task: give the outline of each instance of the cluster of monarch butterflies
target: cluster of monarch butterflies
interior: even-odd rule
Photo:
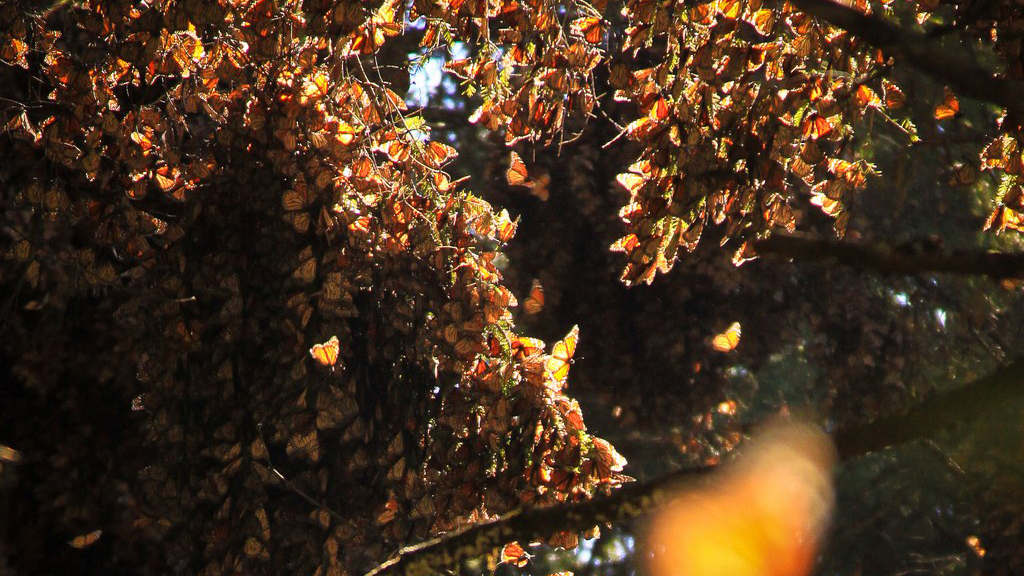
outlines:
[[[552,347],[514,333],[514,302],[488,247],[511,240],[518,222],[465,191],[442,170],[455,150],[435,140],[395,92],[362,70],[417,17],[424,17],[423,49],[461,42],[473,45],[472,58],[447,65],[484,97],[472,120],[504,134],[505,143],[553,140],[596,105],[591,78],[607,40],[604,2],[437,0],[355,2],[183,1],[153,5],[116,1],[65,3],[45,11],[26,1],[0,5],[0,75],[17,105],[2,108],[4,182],[16,208],[5,224],[17,236],[0,269],[0,283],[16,287],[23,312],[57,311],[113,294],[91,317],[123,326],[102,359],[81,372],[102,382],[131,382],[115,393],[145,421],[133,452],[163,455],[159,463],[131,461],[142,480],[132,524],[163,558],[194,558],[195,542],[204,544],[196,571],[213,575],[257,568],[273,557],[295,556],[300,567],[333,575],[385,556],[408,536],[441,531],[520,505],[577,499],[622,482],[623,459],[610,444],[586,434],[579,405],[564,392],[579,332],[575,329]],[[725,0],[677,8],[651,0],[627,2],[625,43],[610,72],[618,97],[635,103],[640,115],[625,132],[647,150],[619,180],[632,196],[622,215],[630,230],[614,247],[628,253],[627,282],[649,281],[698,240],[707,220],[742,238],[797,223],[796,190],[808,187],[812,201],[843,227],[847,196],[864,183],[870,164],[844,160],[851,117],[887,114],[903,105],[900,88],[875,76],[885,57],[789,8],[770,10],[760,3]],[[1019,145],[1012,121],[985,153],[983,166],[1010,174],[990,225],[1020,227]],[[506,174],[508,183],[546,200],[549,180],[513,153]],[[14,371],[34,374],[33,387],[59,391],[60,373],[34,368],[47,363],[80,367],[25,351]],[[307,509],[265,487],[283,478],[350,516],[340,523],[324,507]],[[663,38],[672,54],[648,69],[632,69],[630,53]],[[525,314],[541,312],[545,295],[537,282],[522,303]],[[739,327],[712,338],[715,349],[732,350],[739,343]],[[939,121],[956,118],[959,103],[947,96],[934,110]],[[482,495],[471,489],[492,476],[492,488]],[[690,129],[696,118],[707,124],[707,132]],[[55,326],[47,340],[64,342]],[[51,346],[67,356],[75,346]]]
[[[297,570],[329,575],[360,571],[406,542],[521,506],[579,499],[622,482],[623,459],[610,444],[587,435],[579,405],[565,393],[578,330],[552,346],[515,334],[511,308],[516,305],[487,247],[510,241],[517,221],[460,187],[443,170],[456,150],[429,137],[429,128],[407,111],[402,95],[358,72],[419,14],[428,17],[424,45],[479,40],[477,20],[493,19],[506,27],[504,42],[519,47],[502,66],[526,72],[514,78],[478,59],[473,77],[494,78],[492,107],[476,117],[483,124],[510,119],[510,140],[557,135],[571,110],[589,111],[595,101],[586,81],[597,60],[602,24],[594,7],[579,5],[574,23],[564,23],[559,2],[415,2],[410,13],[405,2],[181,2],[149,6],[117,1],[68,3],[46,12],[14,2],[0,7],[0,74],[15,87],[33,81],[49,105],[3,108],[4,153],[21,159],[4,176],[16,192],[21,236],[2,266],[4,284],[27,276],[24,309],[59,308],[84,294],[129,288],[109,317],[123,325],[115,361],[127,384],[125,406],[137,419],[136,454],[161,454],[160,461],[130,460],[140,479],[132,496],[135,530],[109,530],[111,547],[134,545],[112,536],[130,533],[153,548],[155,559],[192,558],[196,573],[261,572],[275,558],[294,557]],[[523,301],[526,314],[544,307],[539,284]],[[323,504],[317,507],[268,487],[281,483]],[[544,24],[514,39],[523,20]],[[551,541],[572,547],[577,536],[564,532]],[[70,541],[77,548],[100,536],[89,532]],[[117,47],[107,55],[90,48],[98,43]],[[535,52],[536,41],[549,43],[551,52]],[[572,87],[575,97],[567,103],[559,91]],[[37,178],[58,169],[61,178]],[[201,541],[201,554],[186,551]]]
[[[624,129],[626,136],[643,144],[643,154],[618,181],[630,193],[630,203],[619,213],[630,232],[614,244],[611,250],[625,252],[629,260],[622,276],[625,283],[651,282],[657,272],[669,270],[680,251],[695,248],[708,221],[726,226],[725,237],[741,240],[734,259],[737,263],[755,256],[747,242],[778,228],[793,230],[802,208],[796,198],[809,188],[812,203],[836,219],[836,230],[842,235],[849,217],[844,199],[863,184],[874,168],[866,162],[842,160],[852,135],[850,125],[865,114],[885,115],[900,104],[900,89],[890,82],[873,78],[874,70],[888,62],[880,52],[866,47],[844,32],[823,25],[789,5],[770,7],[764,3],[729,0],[694,4],[677,17],[665,14],[669,8],[650,1],[631,2],[624,12],[632,24],[622,50],[631,50],[658,37],[669,42],[666,59],[649,68],[631,70],[626,59],[612,65],[612,83],[618,99],[636,102],[641,115]],[[675,62],[673,54],[688,54],[685,62]],[[832,55],[841,52],[845,55],[840,64]],[[870,10],[863,1],[857,9]]]

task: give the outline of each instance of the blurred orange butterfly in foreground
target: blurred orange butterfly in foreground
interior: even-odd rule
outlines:
[[[742,331],[740,322],[733,322],[724,332],[715,336],[712,341],[713,348],[719,352],[731,352],[736,348],[740,340]]]
[[[741,458],[696,488],[675,497],[657,511],[648,528],[646,545],[650,576],[806,576],[812,570],[817,553],[817,543],[827,524],[834,497],[830,470],[835,460],[834,449],[827,435],[811,425],[789,422],[776,424],[741,448]]]
[[[567,377],[573,356],[575,352],[579,336],[579,328],[576,324],[563,339],[555,343],[550,356],[545,365],[546,370],[560,385],[564,385]]]
[[[340,345],[337,336],[332,336],[331,339],[321,344],[315,344],[309,351],[311,356],[320,364],[326,366],[333,366],[336,362],[338,358],[340,350]]]

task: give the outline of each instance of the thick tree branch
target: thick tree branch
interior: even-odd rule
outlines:
[[[915,67],[924,73],[943,83],[953,86],[960,94],[999,105],[1013,112],[1016,119],[1024,118],[1024,83],[1001,78],[986,70],[965,50],[949,50],[936,41],[922,34],[906,30],[877,16],[863,14],[856,10],[829,0],[790,0],[794,6],[834,26],[845,30]]]
[[[880,418],[866,424],[838,430],[832,435],[842,461],[864,454],[932,435],[953,426],[960,425],[979,418],[984,412],[1024,397],[1024,359],[1019,359],[986,376],[954,390],[936,395],[903,414]]]
[[[366,576],[428,576],[456,566],[463,560],[494,552],[507,542],[540,540],[562,530],[584,530],[597,524],[618,522],[638,516],[666,498],[673,488],[681,484],[699,482],[714,468],[702,467],[677,471],[648,482],[629,484],[610,494],[582,502],[562,504],[550,507],[515,511],[490,522],[476,525],[404,549],[395,557],[369,572]],[[839,429],[833,435],[842,461],[865,454],[932,435],[945,429],[976,418],[984,412],[1024,396],[1024,360],[1017,360],[991,374],[952,391],[935,396],[902,415],[885,417],[863,425]]]
[[[979,251],[950,251],[937,246],[927,245],[891,246],[875,244],[843,242],[835,240],[776,234],[766,239],[754,242],[757,254],[791,258],[803,261],[826,261],[887,274],[908,274],[930,272],[937,272],[967,275],[983,275],[998,279],[1024,278],[1024,254]]]
[[[493,552],[508,542],[520,540],[525,542],[543,539],[563,530],[581,531],[598,524],[619,522],[639,515],[664,499],[670,491],[666,489],[684,482],[693,482],[705,477],[714,467],[705,467],[676,471],[649,482],[628,484],[608,495],[577,503],[567,503],[546,507],[514,511],[492,521],[480,524],[403,549],[399,555],[369,572],[365,576],[428,576],[458,565],[462,560]]]

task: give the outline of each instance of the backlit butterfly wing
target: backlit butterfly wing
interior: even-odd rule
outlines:
[[[72,547],[78,549],[83,549],[95,543],[102,535],[102,530],[99,529],[94,531],[74,537],[72,540],[68,541],[68,544]]]
[[[510,161],[510,165],[506,173],[506,177],[508,184],[516,186],[528,186],[527,180],[529,175],[526,165],[515,151],[511,151]]]
[[[315,344],[309,351],[311,356],[320,364],[326,366],[332,366],[336,363],[340,350],[339,339],[333,335],[331,339],[321,344]]]
[[[934,110],[934,117],[938,120],[944,120],[952,118],[959,113],[959,103],[952,91],[947,88],[946,87],[943,102],[937,105]]]
[[[506,545],[502,550],[500,563],[510,563],[521,568],[526,566],[531,556],[516,542],[513,542]]]
[[[543,309],[545,302],[543,288],[538,279],[534,279],[527,297],[523,304],[525,312],[530,315],[537,314]]]
[[[546,344],[541,340],[528,337],[518,336],[513,339],[511,347],[517,359],[524,359],[534,356],[543,352]]]
[[[715,336],[712,341],[713,348],[719,352],[730,352],[734,350],[738,344],[742,333],[740,322],[735,322],[730,325],[726,331]]]
[[[723,574],[751,576],[805,576],[812,573],[817,555],[817,544],[827,525],[835,495],[830,473],[835,457],[834,449],[824,431],[791,422],[777,424],[745,445],[743,455],[714,481],[678,495],[659,507],[647,530],[648,538],[642,557],[649,563],[645,573],[654,576],[718,576]]]
[[[564,385],[568,374],[572,359],[576,349],[579,335],[579,328],[577,324],[563,339],[555,343],[550,356],[545,365],[546,370],[560,385]]]

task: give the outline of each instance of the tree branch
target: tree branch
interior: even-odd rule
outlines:
[[[989,252],[979,250],[963,251],[952,251],[927,244],[916,244],[905,246],[890,246],[879,244],[855,243],[791,235],[776,234],[768,238],[754,242],[754,248],[758,254],[797,259],[803,261],[826,261],[887,274],[908,274],[930,272],[937,272],[967,275],[983,275],[998,279],[1024,278],[1024,254]]]
[[[936,80],[954,87],[960,94],[997,104],[1013,112],[1016,118],[1024,120],[1024,82],[1001,78],[986,70],[965,51],[946,49],[937,41],[924,35],[904,29],[877,16],[864,14],[856,10],[829,0],[790,0],[793,5],[811,15],[849,32],[915,67]]]
[[[494,552],[508,542],[541,540],[563,530],[580,531],[599,524],[619,522],[639,515],[667,497],[671,487],[686,482],[693,482],[706,477],[715,467],[702,467],[676,471],[648,482],[627,484],[611,494],[576,503],[566,503],[545,507],[517,510],[488,522],[478,524],[402,549],[397,556],[368,572],[365,576],[429,576],[459,564],[463,560]]]
[[[706,479],[713,466],[676,471],[648,482],[628,484],[612,493],[582,502],[515,511],[489,522],[475,525],[402,549],[398,555],[370,571],[364,576],[429,576],[458,565],[463,560],[494,552],[507,542],[539,540],[564,530],[584,530],[598,524],[618,522],[641,515],[666,499],[674,487]],[[947,428],[978,417],[983,412],[1024,396],[1024,360],[1017,360],[987,376],[952,391],[935,396],[902,415],[885,417],[863,425],[839,429],[832,435],[842,461],[937,433]]]
[[[883,417],[862,425],[840,429],[832,435],[842,460],[848,460],[857,456],[933,435],[944,430],[979,418],[984,412],[1024,397],[1024,359],[1018,359],[988,375],[959,388],[936,395],[903,414]]]

